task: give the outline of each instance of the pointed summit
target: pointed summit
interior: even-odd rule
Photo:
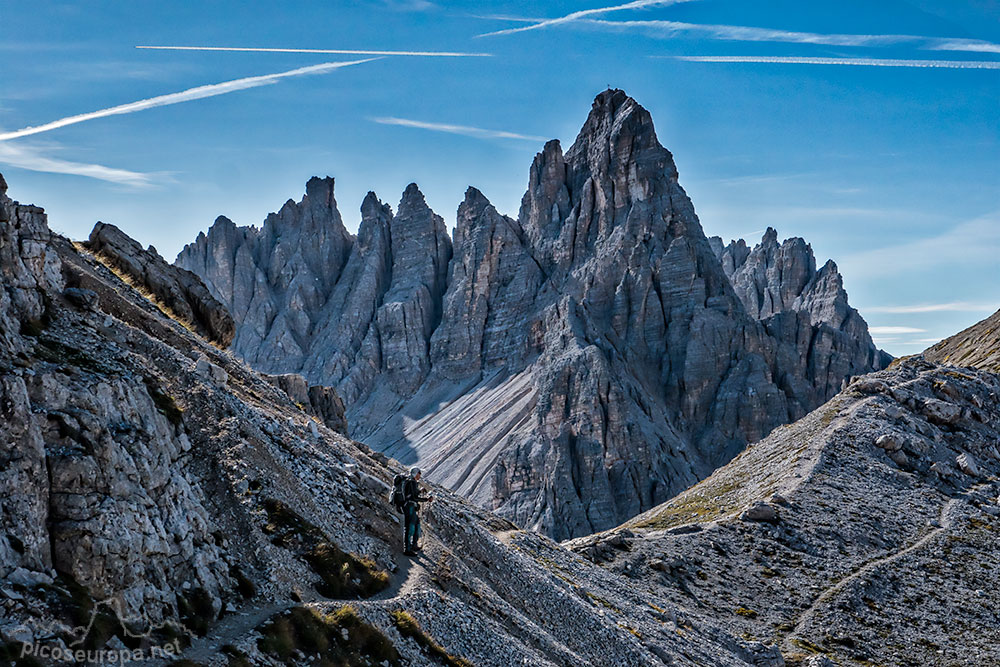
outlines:
[[[318,206],[326,208],[333,208],[337,205],[334,196],[334,191],[335,179],[329,176],[322,178],[313,176],[306,184],[306,195],[313,206]]]
[[[605,137],[624,134],[639,139],[644,147],[662,147],[657,140],[651,116],[647,110],[635,100],[619,89],[609,89],[596,96],[591,111],[574,144],[574,149],[582,140],[586,142],[589,137]]]

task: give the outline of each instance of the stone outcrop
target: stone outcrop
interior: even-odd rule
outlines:
[[[264,379],[281,389],[298,405],[305,411],[318,418],[330,429],[345,435],[348,434],[343,402],[332,387],[317,385],[310,386],[302,376],[295,374],[284,374],[282,375],[263,375]]]
[[[99,256],[139,287],[149,291],[160,305],[165,306],[169,313],[190,325],[202,335],[224,347],[230,344],[235,334],[235,323],[227,309],[212,296],[199,277],[191,272],[167,263],[151,245],[147,250],[115,226],[97,222],[85,246]]]
[[[289,203],[258,228],[238,228],[223,218],[179,254],[177,264],[198,274],[239,323],[233,349],[261,371],[302,374],[310,383],[334,386],[344,401],[352,436],[406,463],[419,462],[429,476],[522,525],[562,538],[606,528],[659,503],[703,477],[779,425],[797,419],[836,393],[849,377],[885,366],[889,359],[873,347],[863,320],[850,308],[834,265],[819,269],[805,243],[743,251],[706,238],[669,153],[657,139],[649,113],[620,90],[599,94],[577,139],[565,153],[557,140],[547,143],[534,160],[517,220],[499,213],[479,190],[470,188],[459,208],[452,240],[413,184],[406,190],[395,215],[372,194],[365,199],[357,239],[348,235],[333,204],[332,179],[311,181],[301,204]],[[321,268],[303,259],[305,248],[329,262]],[[777,251],[789,270],[768,270]],[[317,197],[330,205],[316,209]]]

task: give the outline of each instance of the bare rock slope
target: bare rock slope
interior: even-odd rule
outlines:
[[[1000,310],[991,316],[972,326],[928,348],[923,354],[927,359],[940,363],[974,367],[1000,374]]]
[[[895,362],[889,369],[863,377],[803,419],[781,428],[684,493],[614,530],[570,542],[568,546],[612,571],[632,579],[637,589],[658,600],[694,604],[731,632],[780,648],[787,664],[997,665],[996,638],[983,630],[1000,624],[1000,591],[991,584],[1000,574],[997,536],[1000,531],[1000,451],[1000,376],[979,370],[935,365],[918,356]]]
[[[0,178],[0,544],[0,664],[65,664],[67,652],[78,662],[110,661],[95,651],[130,652],[177,646],[194,665],[252,664],[491,665],[744,665],[776,650],[729,634],[686,605],[652,604],[624,579],[439,487],[425,517],[424,555],[412,561],[399,556],[398,518],[387,503],[388,483],[401,467],[330,428],[321,411],[336,405],[322,398],[297,406],[306,385],[294,378],[267,379],[199,336],[144,296],[152,286],[122,281],[112,260],[49,232],[43,210],[11,201]]]
[[[681,186],[671,153],[658,142],[649,113],[621,90],[608,90],[598,96],[577,140],[566,152],[553,140],[535,157],[517,220],[501,214],[473,187],[459,207],[453,239],[413,185],[406,189],[395,214],[371,193],[365,200],[357,239],[346,233],[333,199],[333,179],[312,179],[300,204],[290,201],[259,228],[238,228],[224,217],[179,254],[177,264],[198,274],[238,321],[234,351],[265,373],[300,373],[311,382],[334,386],[343,398],[352,435],[406,463],[419,462],[431,478],[522,525],[562,539],[610,527],[675,495],[775,428],[800,417],[835,394],[847,378],[883,367],[889,359],[873,347],[862,319],[849,307],[834,265],[816,271],[811,252],[800,256],[798,283],[766,270],[772,249],[720,262]],[[770,295],[765,306],[751,307],[747,286],[759,282]]]

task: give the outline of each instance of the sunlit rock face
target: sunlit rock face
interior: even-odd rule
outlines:
[[[351,436],[406,463],[419,462],[429,476],[520,524],[562,539],[610,527],[677,494],[780,425],[798,418],[839,391],[846,378],[885,366],[889,358],[875,349],[862,318],[850,307],[833,263],[817,270],[810,248],[795,238],[780,246],[770,234],[757,249],[707,239],[679,179],[671,153],[658,142],[649,112],[619,89],[599,94],[578,137],[566,152],[553,140],[535,157],[517,220],[499,213],[481,192],[471,187],[460,205],[452,238],[413,184],[406,189],[395,214],[372,193],[365,199],[357,237],[348,234],[335,204],[332,179],[312,179],[300,204],[290,201],[259,228],[239,228],[224,217],[180,253],[177,264],[198,274],[238,321],[233,349],[261,371],[302,374],[310,383],[334,386],[344,401]]]

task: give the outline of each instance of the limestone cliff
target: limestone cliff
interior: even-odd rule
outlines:
[[[797,275],[765,271],[771,247],[737,261],[709,242],[679,181],[672,155],[658,141],[649,112],[620,90],[601,92],[574,144],[564,153],[558,141],[549,142],[534,160],[517,220],[500,213],[473,187],[459,208],[452,240],[414,186],[408,187],[395,214],[372,194],[364,201],[357,239],[350,237],[333,207],[309,219],[323,228],[304,234],[298,226],[302,210],[314,210],[315,178],[301,204],[289,203],[261,229],[237,228],[224,218],[180,253],[176,263],[200,275],[239,322],[234,350],[262,371],[303,374],[310,382],[333,385],[344,399],[352,436],[405,462],[419,462],[431,477],[522,525],[562,538],[609,527],[678,493],[781,424],[797,419],[837,392],[848,377],[883,367],[889,359],[874,349],[863,320],[849,307],[834,266],[816,271],[811,252],[801,256]],[[331,263],[323,269],[301,261],[286,274],[273,270],[273,256],[297,256],[305,243]],[[291,283],[325,286],[290,301]],[[266,307],[248,308],[248,294],[265,294]],[[746,298],[759,284],[768,300],[755,305]]]

